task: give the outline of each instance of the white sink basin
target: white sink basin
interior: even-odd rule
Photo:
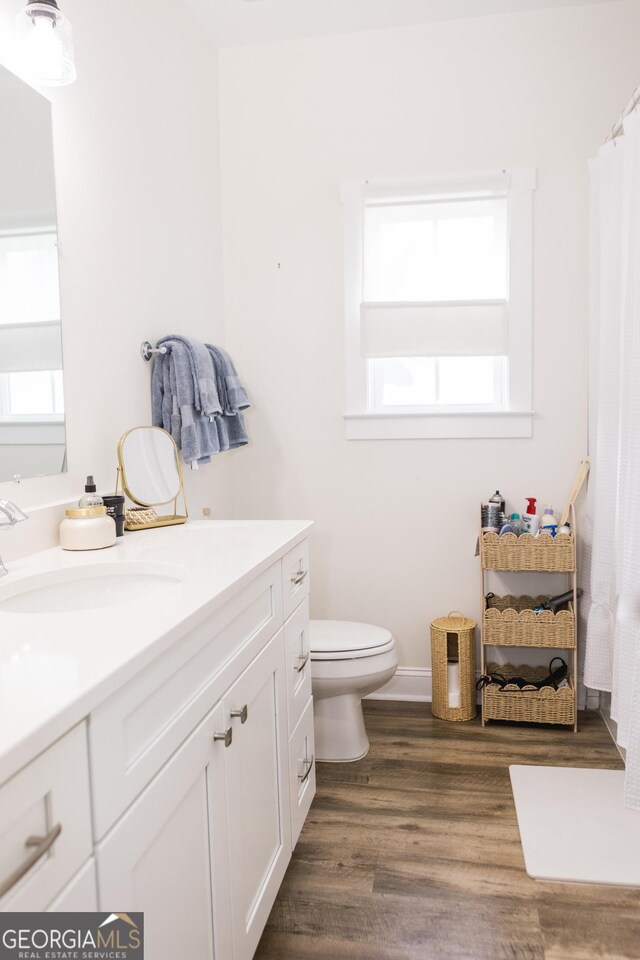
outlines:
[[[118,606],[123,604],[160,603],[174,593],[183,581],[181,569],[170,564],[156,563],[123,562],[111,564],[99,564],[74,567],[18,578],[12,581],[10,573],[0,585],[0,613],[41,614],[65,613]]]

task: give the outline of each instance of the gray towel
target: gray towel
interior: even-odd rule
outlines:
[[[194,354],[189,345],[198,342],[184,337],[164,337],[158,344],[166,346],[168,353],[157,355],[152,376],[152,415],[154,425],[162,427],[171,434],[182,453],[184,461],[194,468],[198,465],[209,463],[214,454],[247,444],[248,438],[240,409],[249,405],[246,392],[239,381],[232,362],[226,353],[219,348],[206,346],[207,364],[202,363],[201,350],[199,360],[194,361]],[[215,407],[213,412],[205,415],[200,407],[204,404]],[[205,371],[208,364],[212,376],[206,377],[196,375]],[[207,380],[207,400],[203,400],[203,382]],[[234,408],[234,403],[242,405]]]
[[[245,389],[241,383],[234,365],[228,353],[221,348],[210,344],[205,344],[212,358],[215,371],[217,388],[223,411],[227,415],[234,414],[249,407],[250,403]]]
[[[239,412],[235,414],[219,416],[216,420],[221,452],[248,444],[249,440],[242,413]]]
[[[205,344],[195,339],[178,335],[169,335],[158,341],[158,346],[164,345],[173,352],[178,350],[185,352],[190,368],[193,381],[193,404],[195,409],[208,416],[223,412],[216,386],[216,377],[210,352]]]

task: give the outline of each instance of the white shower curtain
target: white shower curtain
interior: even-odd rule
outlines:
[[[612,692],[611,712],[618,725],[618,743],[627,749],[626,804],[640,811],[640,165],[640,114],[634,112],[625,120],[623,136],[605,145],[591,165],[591,276],[590,451],[592,466],[587,505],[588,567],[588,610],[584,681],[587,687]]]

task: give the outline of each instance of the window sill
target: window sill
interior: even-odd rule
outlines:
[[[420,413],[414,414],[386,413],[344,414],[347,440],[441,439],[531,438],[532,434],[534,413],[530,411],[492,411],[488,412],[440,413]]]

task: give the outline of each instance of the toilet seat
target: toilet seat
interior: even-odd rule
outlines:
[[[345,621],[321,620],[310,620],[310,648],[312,661],[326,661],[349,660],[381,655],[396,648],[392,634],[386,629],[368,624]]]

